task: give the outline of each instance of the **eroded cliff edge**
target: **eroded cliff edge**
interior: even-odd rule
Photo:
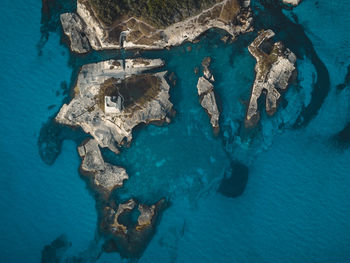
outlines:
[[[155,21],[134,12],[130,12],[124,13],[120,16],[114,17],[107,23],[102,12],[98,9],[102,6],[95,4],[93,0],[77,0],[77,13],[66,13],[61,15],[61,20],[63,31],[70,41],[71,50],[77,53],[84,53],[88,52],[92,49],[98,50],[107,49],[130,48],[151,49],[160,49],[172,46],[179,45],[185,41],[193,41],[200,35],[211,28],[218,28],[226,31],[234,38],[238,35],[252,30],[252,20],[250,6],[250,0],[233,0],[211,1],[207,4],[203,5],[196,9],[192,7],[182,12],[185,14],[164,23],[157,23],[157,18]],[[171,18],[175,15],[168,15]]]

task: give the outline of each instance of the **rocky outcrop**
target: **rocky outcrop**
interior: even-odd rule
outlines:
[[[209,69],[209,67],[211,60],[208,56],[207,58],[203,59],[202,63],[203,71],[204,76],[200,77],[197,84],[198,95],[199,95],[201,105],[206,111],[210,118],[210,122],[215,131],[217,132],[219,128],[219,120],[220,114],[217,105],[214,91],[214,87],[212,83],[214,81],[214,77]]]
[[[252,30],[252,20],[250,6],[250,0],[224,0],[203,11],[199,14],[179,22],[173,24],[165,28],[157,28],[135,17],[130,17],[126,18],[122,21],[117,21],[111,26],[107,26],[98,19],[88,1],[84,0],[77,0],[77,13],[73,15],[62,14],[61,19],[65,34],[70,38],[72,51],[79,53],[84,53],[88,51],[88,45],[85,44],[87,39],[91,48],[97,50],[123,48],[160,49],[181,44],[185,41],[193,41],[204,32],[211,28],[218,28],[226,31],[234,38],[240,34]]]
[[[134,127],[142,123],[147,124],[154,121],[171,121],[167,116],[172,110],[172,104],[169,100],[169,86],[164,77],[167,72],[149,73],[144,72],[164,65],[163,61],[159,59],[152,60],[137,58],[138,59],[116,60],[110,60],[92,64],[84,65],[80,71],[74,91],[74,97],[68,105],[64,104],[55,119],[58,122],[67,125],[80,127],[87,133],[91,134],[96,140],[101,147],[107,147],[118,154],[118,146],[124,142],[124,138],[129,143],[132,139],[132,131]]]
[[[282,0],[283,3],[289,5],[295,6],[300,5],[298,4],[302,1],[300,0]]]
[[[73,52],[80,53],[86,53],[90,51],[91,49],[90,42],[87,36],[84,31],[85,31],[86,25],[85,23],[77,14],[73,13],[65,13],[60,16],[63,31],[68,38],[70,43],[70,48]]]
[[[260,114],[258,108],[258,100],[262,93],[266,93],[266,99],[265,103],[266,111],[269,115],[273,115],[277,108],[277,103],[281,95],[280,94],[279,90],[282,91],[286,90],[292,75],[296,70],[295,66],[296,58],[295,54],[290,51],[289,49],[285,48],[281,42],[271,43],[268,41],[276,34],[271,30],[259,32],[258,37],[249,45],[248,50],[254,56],[257,61],[255,68],[256,76],[253,86],[245,121],[246,126],[251,126],[256,124],[260,118]]]
[[[166,208],[167,204],[166,200],[162,199],[155,203],[149,206],[145,204],[141,204],[137,200],[131,199],[124,203],[120,203],[115,209],[112,205],[108,205],[104,208],[103,215],[101,222],[101,230],[105,232],[110,236],[112,236],[107,242],[105,250],[109,251],[113,251],[117,250],[123,257],[136,257],[140,255],[146,247],[149,241],[153,236],[157,220],[162,210]],[[135,223],[131,214],[137,208],[140,213]]]
[[[146,206],[148,205],[143,204],[139,204],[138,209],[140,213],[140,214],[138,218],[138,222],[136,228],[137,231],[142,231],[142,229],[146,228],[150,226],[151,226],[153,218],[155,214],[156,205]]]
[[[129,179],[125,169],[121,167],[115,166],[105,162],[104,161],[99,148],[97,141],[93,139],[89,139],[80,146],[78,148],[78,152],[81,158],[82,158],[82,162],[80,167],[83,174],[88,176],[94,189],[98,190],[101,193],[108,198],[108,197],[114,189],[121,187],[123,185],[123,181]]]

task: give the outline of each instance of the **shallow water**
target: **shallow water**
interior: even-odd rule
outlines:
[[[350,62],[348,29],[350,5],[347,1],[305,1],[292,11],[267,10],[266,14],[286,15],[289,19],[281,26],[267,19],[257,27],[268,25],[278,32],[277,38],[285,40],[287,46],[298,54],[298,80],[284,95],[284,100],[275,116],[271,118],[263,114],[261,123],[254,131],[248,132],[242,127],[247,102],[254,77],[254,60],[245,49],[256,33],[245,35],[232,44],[224,44],[220,39],[220,32],[208,32],[198,44],[186,44],[168,51],[142,52],[145,57],[162,57],[166,62],[165,70],[176,73],[177,81],[171,92],[171,99],[177,112],[171,124],[160,127],[151,125],[137,130],[130,148],[123,149],[118,157],[107,150],[103,153],[107,160],[126,167],[131,179],[115,194],[122,199],[136,197],[145,202],[153,202],[162,197],[168,198],[172,204],[163,214],[154,237],[138,262],[350,262],[350,223],[350,195],[347,187],[350,183],[350,149],[334,142],[333,138],[349,121],[349,86],[340,91],[335,87],[343,82]],[[51,32],[38,57],[37,44],[41,37],[40,31],[41,3],[37,1],[14,1],[3,0],[0,39],[2,44],[0,74],[2,95],[0,99],[0,160],[1,164],[0,205],[0,240],[1,262],[39,262],[43,248],[63,233],[73,245],[65,252],[64,258],[76,256],[86,261],[95,259],[99,252],[98,238],[96,234],[97,215],[95,201],[78,172],[79,160],[76,150],[76,143],[83,139],[77,130],[65,135],[60,154],[52,165],[45,164],[39,156],[38,139],[43,124],[55,114],[67,96],[61,86],[63,81],[70,85],[79,67],[83,64],[113,57],[127,57],[133,54],[109,51],[76,57],[69,56],[68,49],[60,43],[60,33]],[[196,88],[198,77],[193,70],[206,55],[212,57],[211,69],[215,77],[215,87],[222,109],[220,134],[214,136],[208,117],[199,104]],[[232,161],[238,161],[250,168],[245,192],[238,198],[227,198],[217,191],[221,181]],[[96,262],[121,262],[119,254],[103,254]],[[291,24],[297,16],[299,27]],[[189,45],[193,48],[190,52],[185,48]]]

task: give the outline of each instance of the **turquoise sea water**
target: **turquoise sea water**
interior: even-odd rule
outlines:
[[[120,199],[136,197],[145,202],[153,202],[162,197],[168,198],[171,204],[161,217],[156,233],[138,262],[350,262],[350,191],[350,149],[334,141],[334,137],[350,120],[349,85],[340,91],[336,86],[344,82],[350,60],[350,35],[348,31],[350,4],[346,1],[306,0],[292,11],[264,10],[254,0],[254,11],[262,18],[256,22],[258,27],[269,26],[277,32],[277,38],[282,39],[298,56],[298,79],[285,94],[280,108],[273,118],[264,115],[258,128],[250,132],[245,131],[242,126],[247,101],[254,78],[254,60],[245,48],[255,36],[253,32],[230,44],[220,42],[220,32],[210,32],[203,36],[200,43],[192,45],[190,53],[186,48],[189,44],[167,51],[143,52],[142,56],[163,58],[166,62],[166,69],[177,74],[177,83],[172,89],[171,98],[177,113],[171,124],[162,127],[148,126],[137,130],[130,148],[124,149],[118,157],[106,150],[103,154],[107,160],[125,166],[131,178],[117,194]],[[37,262],[41,260],[42,249],[63,233],[72,244],[61,259],[79,258],[84,262],[122,262],[117,253],[99,255],[100,239],[96,231],[97,217],[94,198],[78,173],[79,161],[75,144],[83,139],[78,131],[62,135],[65,139],[60,153],[52,165],[45,164],[39,154],[38,139],[43,126],[57,112],[67,95],[62,88],[63,81],[69,86],[79,66],[86,63],[112,57],[127,57],[133,54],[116,52],[93,53],[87,56],[71,57],[65,44],[60,44],[60,32],[51,33],[39,56],[37,46],[40,38],[41,1],[2,1],[0,21],[1,59],[0,73],[1,93],[0,102],[0,164],[0,262]],[[197,78],[194,69],[206,55],[213,58],[211,68],[216,79],[215,86],[222,110],[221,132],[214,137],[206,114],[199,104],[196,88]],[[236,198],[228,198],[216,192],[232,161],[238,161],[249,168],[249,177],[244,193]]]

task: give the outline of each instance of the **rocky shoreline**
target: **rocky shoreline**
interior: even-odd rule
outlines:
[[[167,72],[149,73],[144,73],[148,70],[157,68],[163,66],[164,62],[160,59],[148,60],[150,59],[135,58],[137,59],[117,60],[111,60],[83,66],[78,76],[78,80],[74,89],[74,97],[68,105],[64,104],[56,117],[56,122],[71,126],[79,126],[87,133],[91,134],[96,140],[101,147],[107,147],[118,154],[118,147],[125,142],[131,142],[132,138],[132,131],[134,127],[142,123],[148,124],[154,121],[163,121],[170,122],[168,115],[171,114],[173,104],[169,100],[169,93],[170,87],[164,77]]]
[[[149,206],[134,199],[131,199],[123,203],[116,204],[111,196],[116,189],[122,187],[125,180],[130,179],[124,168],[112,165],[104,161],[96,139],[88,139],[78,147],[78,152],[82,160],[80,167],[81,173],[86,176],[92,189],[97,196],[100,231],[106,234],[105,248],[105,252],[118,251],[122,256],[130,258],[141,254],[146,247],[150,238],[152,237],[157,220],[160,214],[167,206],[167,202],[164,198]],[[134,222],[130,215],[136,208],[140,213],[137,218],[137,222]]]
[[[156,223],[162,210],[168,206],[168,202],[163,198],[154,204],[144,204],[133,198],[117,201],[113,194],[129,177],[125,169],[108,163],[104,161],[100,149],[105,147],[118,154],[121,146],[131,142],[133,129],[140,124],[148,124],[154,122],[169,122],[173,111],[173,105],[170,101],[170,87],[165,77],[168,71],[158,71],[165,63],[160,59],[135,58],[122,60],[109,60],[82,66],[74,90],[74,95],[69,104],[64,104],[55,119],[59,123],[71,126],[80,127],[94,138],[84,141],[78,148],[78,153],[82,159],[80,171],[87,178],[92,189],[97,196],[99,219],[99,228],[106,239],[104,250],[108,252],[118,251],[122,257],[137,257],[141,255],[154,233]],[[68,37],[71,50],[76,53],[86,53],[92,50],[131,48],[148,49],[162,49],[181,44],[186,41],[193,41],[204,32],[211,28],[223,29],[234,39],[239,35],[253,30],[250,6],[250,1],[229,0],[219,1],[214,5],[198,14],[164,28],[156,28],[134,17],[130,17],[120,22],[108,27],[99,20],[90,6],[88,0],[77,0],[77,13],[64,13],[60,17],[64,34]],[[266,92],[265,108],[268,114],[273,115],[276,110],[281,91],[286,90],[295,69],[296,56],[280,42],[274,43],[269,42],[274,35],[272,29],[259,32],[258,36],[247,48],[257,62],[255,69],[256,75],[245,120],[246,127],[254,126],[259,120],[258,99]],[[215,133],[219,133],[219,124],[220,114],[214,89],[214,77],[209,67],[212,59],[208,57],[202,60],[202,76],[198,77],[197,88],[200,104],[208,115]],[[224,189],[230,196],[235,196],[234,190],[244,189],[244,185],[239,189]],[[231,178],[227,178],[224,185],[235,181]],[[139,211],[136,221],[132,214]]]
[[[204,76],[200,77],[197,84],[197,88],[201,106],[205,109],[210,119],[210,122],[213,128],[215,133],[219,133],[219,121],[220,113],[217,106],[213,83],[214,81],[214,77],[209,69],[210,62],[212,58],[208,57],[203,59],[202,63],[203,71]]]
[[[173,46],[179,45],[186,41],[193,41],[206,31],[212,28],[216,28],[224,30],[231,35],[233,39],[239,35],[253,30],[250,6],[250,0],[239,1],[237,0],[224,0],[203,11],[197,15],[171,25],[165,28],[156,28],[139,19],[134,17],[130,17],[112,26],[107,26],[101,21],[97,17],[92,8],[87,0],[77,0],[77,13],[65,13],[60,16],[63,31],[70,41],[70,46],[72,51],[78,53],[86,53],[92,50],[115,49],[125,48],[126,49],[161,49]]]
[[[247,128],[253,126],[260,120],[260,113],[258,109],[258,100],[264,92],[266,94],[265,105],[266,111],[269,115],[273,115],[277,108],[277,104],[281,95],[278,90],[283,91],[287,89],[292,76],[296,71],[295,62],[296,64],[296,55],[287,48],[286,49],[280,41],[273,44],[268,41],[276,34],[271,30],[265,30],[260,32],[257,38],[249,45],[248,49],[251,55],[256,59],[257,63],[255,67],[256,75],[246,115],[245,124]]]

